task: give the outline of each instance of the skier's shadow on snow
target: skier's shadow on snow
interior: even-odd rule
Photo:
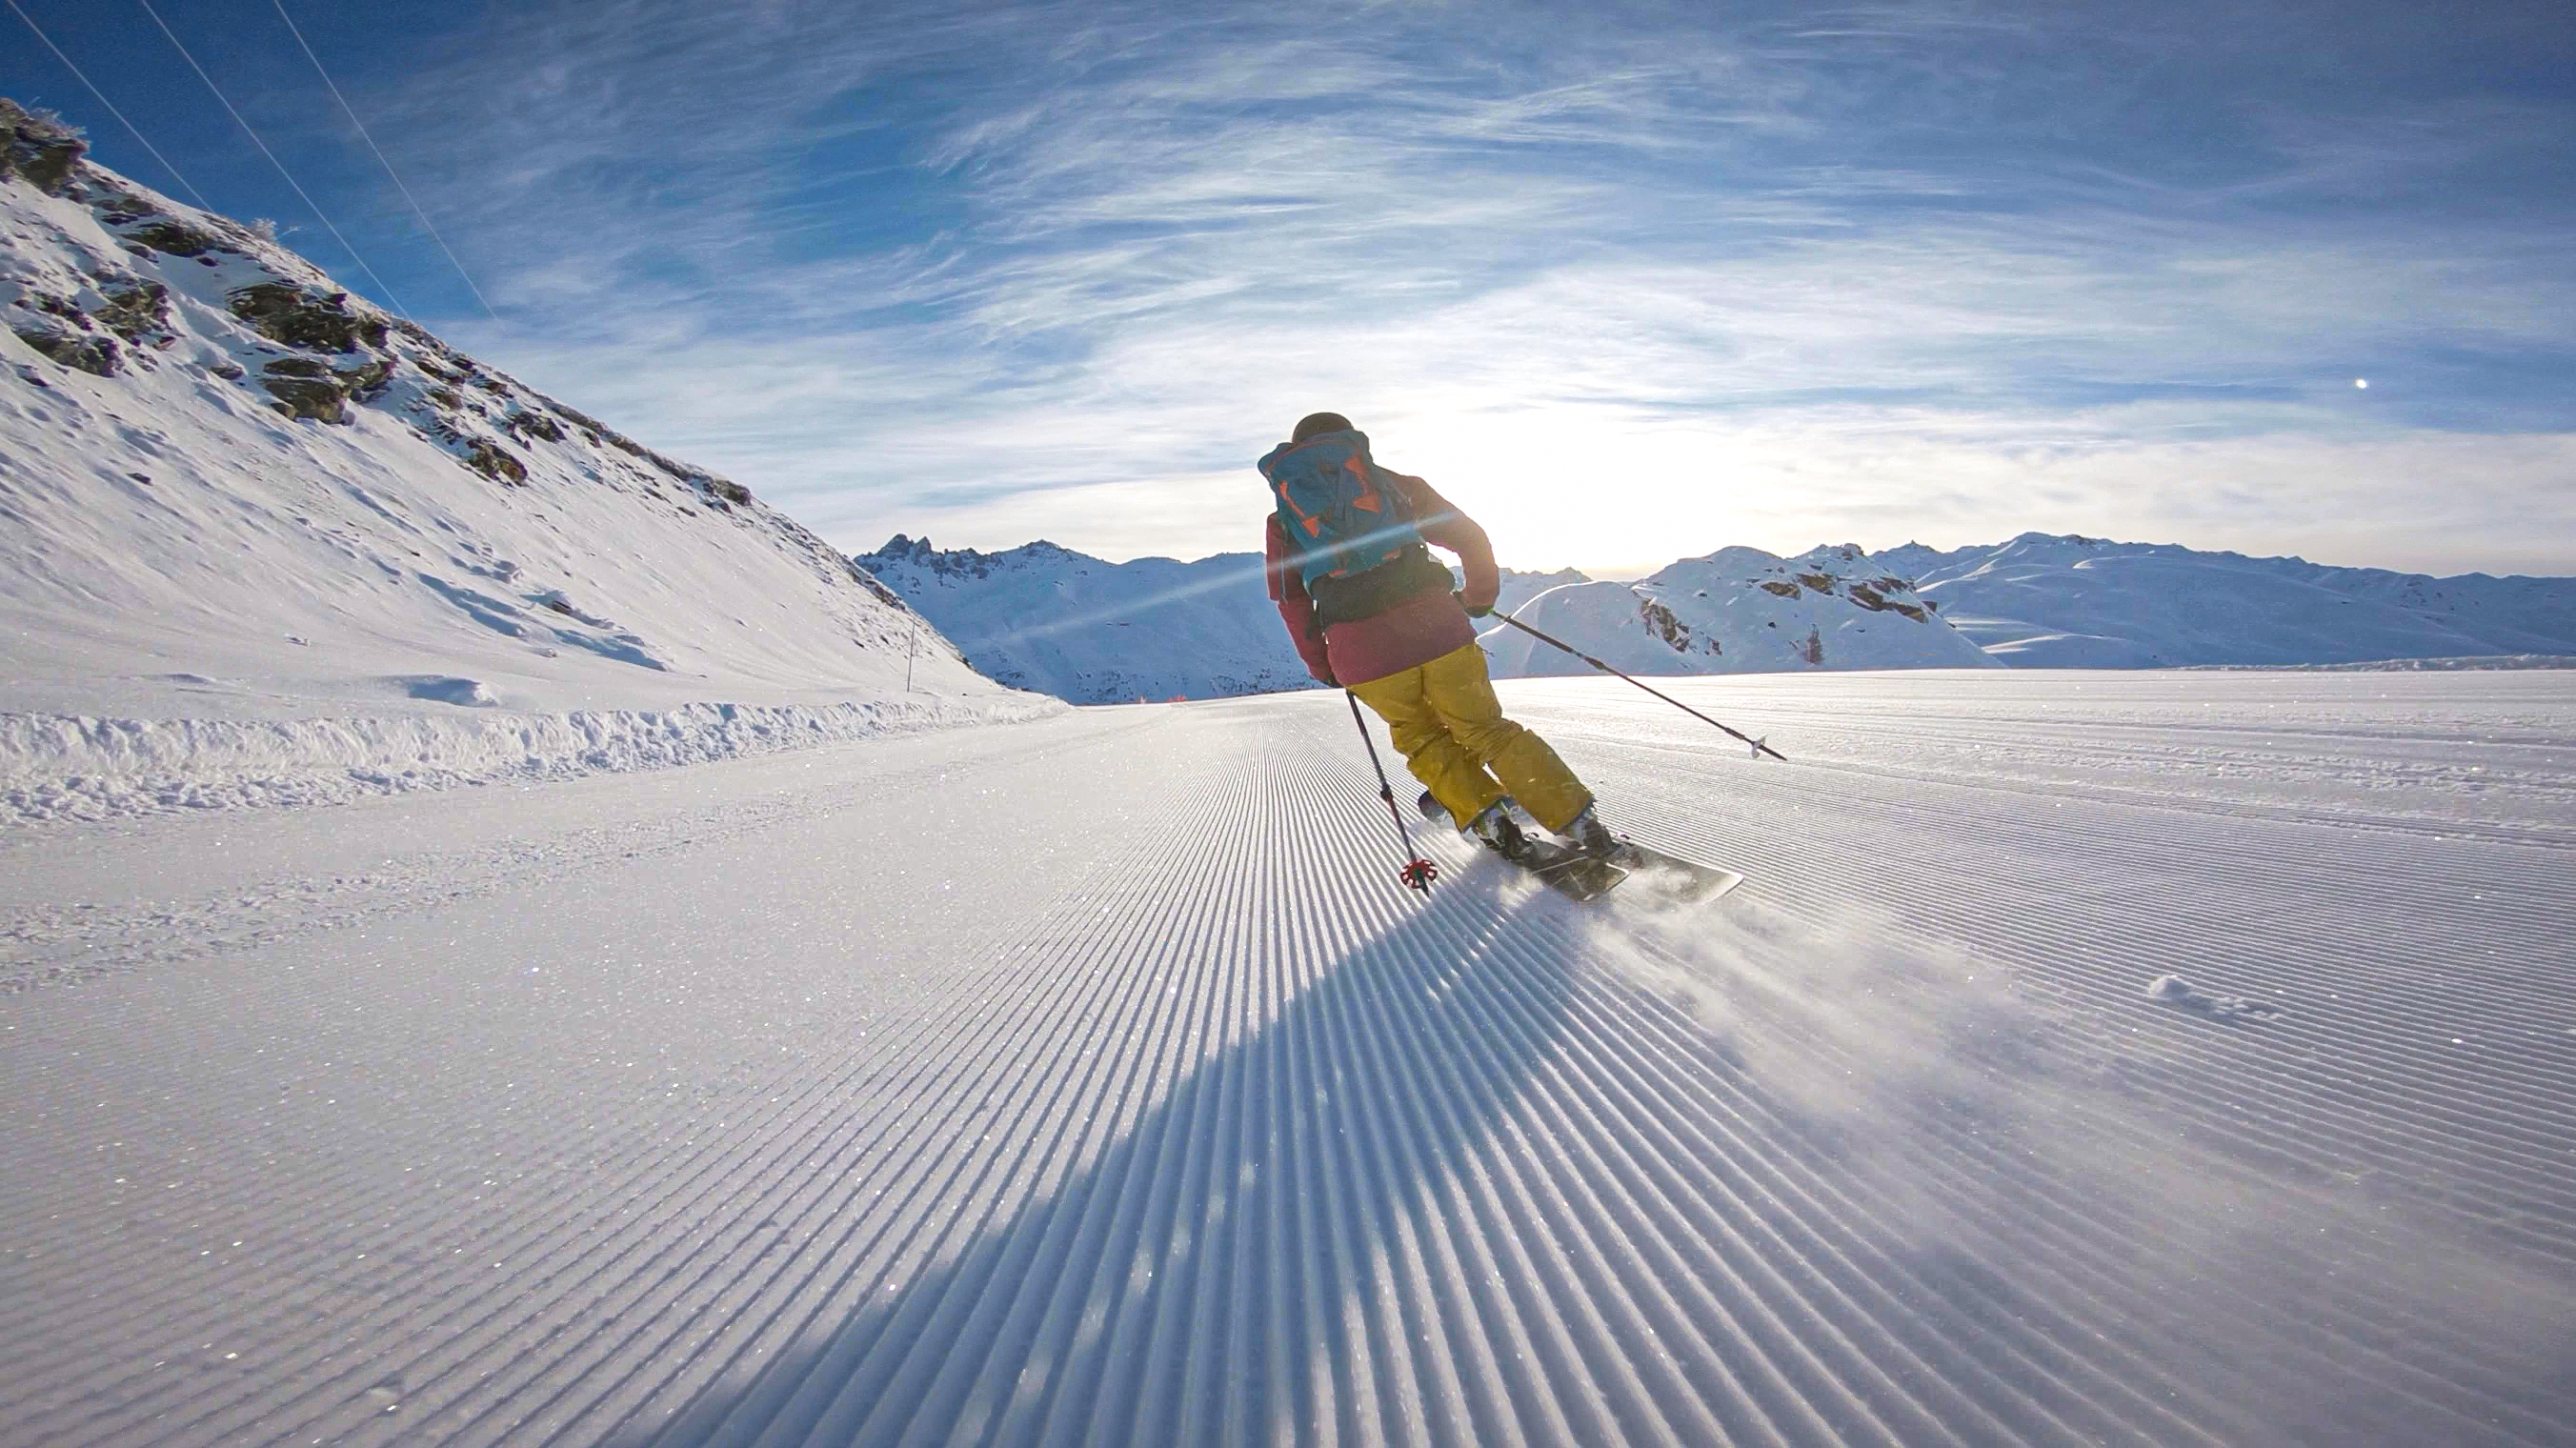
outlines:
[[[1089,1165],[805,1348],[765,1365],[749,1385],[706,1393],[656,1429],[635,1428],[616,1441],[666,1445],[936,1441],[1230,1442],[1279,1433],[1358,1439],[1474,1438],[1476,1429],[1416,1382],[1390,1380],[1447,1329],[1431,1292],[1398,1281],[1483,1173],[1497,1126],[1565,1036],[1581,955],[1576,912],[1543,896],[1499,908],[1491,893],[1503,877],[1483,870],[1395,929],[1313,973],[1272,1024],[1203,1061]],[[1511,1297],[1515,1284],[1469,1281],[1465,1291]],[[1296,950],[1289,933],[1272,931],[1262,950]]]
[[[1646,1441],[1668,1424],[1716,1420],[1718,1437],[1736,1436],[1738,1404],[1700,1378],[1625,1371],[1671,1351],[1648,1319],[1619,1311],[1616,1265],[1586,1268],[1583,1252],[1637,1245],[1655,1225],[1597,1218],[1619,1198],[1609,1185],[1620,1111],[1690,1110],[1689,1094],[1759,1088],[1762,1075],[1671,1007],[1661,1042],[1632,1057],[1610,1033],[1649,1025],[1651,989],[1597,975],[1585,913],[1545,894],[1498,899],[1505,876],[1473,869],[1387,933],[1327,961],[1292,922],[1226,944],[1256,961],[1192,960],[1175,973],[1263,969],[1307,983],[1268,1025],[1201,1059],[1084,1164],[901,1280],[872,1280],[873,1259],[851,1280],[868,1305],[810,1328],[771,1362],[743,1362],[668,1419],[615,1434],[620,1448],[917,1442],[1232,1443],[1254,1441]],[[1933,1238],[1889,1245],[1914,1287],[1893,1333],[1927,1361],[1962,1345],[1983,1378],[1954,1385],[1998,1436],[2050,1440],[2053,1377],[2004,1357],[2062,1315],[2001,1265]],[[2222,1309],[2207,1320],[2235,1334],[2168,1366],[2203,1370],[2231,1410],[2314,1429],[2314,1441],[2458,1441],[2456,1412],[2350,1382],[2283,1407],[2277,1396],[2295,1370],[2218,1361],[2232,1344],[2272,1340]],[[1769,1143],[1840,1171],[1842,1151],[1830,1122],[1789,1111]],[[2503,1397],[2544,1416],[2564,1405],[2565,1391],[2506,1364]],[[1753,1288],[1715,1284],[1735,1323],[1707,1322],[1722,1348],[1763,1316]],[[1553,1345],[1534,1329],[1522,1361],[1504,1325],[1558,1312],[1571,1336]],[[2226,1269],[2267,1285],[2298,1269],[2231,1251]],[[2203,1318],[2186,1302],[2149,1345],[2189,1342]],[[1958,1207],[2014,1216],[2010,1191]],[[1750,1199],[1738,1209],[1768,1220],[1794,1208]],[[1661,1089],[1639,1079],[1650,1056],[1666,1067]],[[2110,1437],[2121,1406],[2090,1407]],[[2129,1359],[2112,1353],[2091,1370],[2115,1374]]]

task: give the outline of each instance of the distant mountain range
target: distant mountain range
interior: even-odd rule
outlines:
[[[1086,704],[1220,697],[1313,686],[1267,595],[1258,553],[1225,553],[1186,563],[1162,557],[1111,563],[1042,540],[1005,551],[948,550],[899,534],[876,551],[852,560],[915,607],[961,649],[970,665],[997,681]],[[1551,574],[1505,573],[1502,604],[1509,608],[1582,575],[1570,569]]]
[[[1851,544],[1818,548],[1791,560],[1746,547],[1679,561],[1635,584],[1595,581],[1572,569],[1543,574],[1505,570],[1502,609],[1626,671],[1658,675],[1859,669],[2323,664],[2510,654],[2576,655],[2576,578],[2432,577],[2084,538],[2026,534],[2002,544],[1943,551],[1912,544],[1873,555]],[[1044,541],[989,555],[900,536],[856,561],[950,636],[974,666],[999,681],[1084,703],[1212,697],[1311,686],[1265,592],[1257,554],[1223,554],[1189,563],[1159,557],[1112,564]],[[1589,672],[1585,664],[1499,624],[1482,635],[1497,678]]]
[[[1043,541],[996,553],[939,548],[899,534],[880,549],[852,560],[932,621],[977,669],[998,681],[1084,703],[1216,697],[1311,686],[1268,597],[1258,554],[1222,554],[1188,563],[1156,557],[1114,564]],[[1623,668],[1657,674],[1904,667],[1994,667],[1997,663],[1937,616],[1937,611],[1856,547],[1818,549],[1794,562],[1742,547],[1679,563],[1638,584],[1597,582],[1572,569],[1543,574],[1505,570],[1499,606]],[[1584,670],[1585,665],[1506,629],[1484,637],[1498,678]]]
[[[2225,664],[2288,665],[2513,654],[2576,655],[2576,578],[2460,576],[2446,578],[2093,538],[2026,533],[2005,543],[1941,551],[1911,543],[1878,555],[1878,562],[1910,579],[1961,633],[2013,666],[2119,668]]]

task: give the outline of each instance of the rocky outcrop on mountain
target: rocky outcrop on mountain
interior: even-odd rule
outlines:
[[[750,503],[748,488],[657,452],[472,360],[425,330],[354,297],[300,257],[231,220],[180,205],[81,159],[86,146],[71,129],[0,98],[0,169],[87,210],[99,233],[86,239],[54,228],[49,257],[21,247],[0,279],[0,307],[17,339],[52,362],[102,377],[176,364],[255,392],[286,418],[346,425],[354,403],[393,415],[478,475],[507,485],[526,481],[525,449],[534,441],[561,442],[575,429],[604,469],[658,497],[720,514]],[[173,304],[190,310],[193,321],[185,330],[174,322]],[[42,374],[21,368],[21,379],[42,386]],[[218,312],[239,325],[210,325]]]
[[[29,111],[12,100],[0,96],[0,183],[20,176],[44,194],[59,195],[70,182],[88,147],[78,131],[50,113]]]

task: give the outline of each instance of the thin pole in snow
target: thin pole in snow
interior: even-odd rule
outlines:
[[[1414,853],[1409,830],[1396,803],[1394,795],[1361,712],[1358,698],[1354,692],[1344,689],[1346,698],[1381,786],[1380,793],[1388,807],[1399,837],[1400,852],[1408,858],[1399,872],[1404,885],[1428,897],[1429,885],[1437,878],[1437,868],[1432,862]]]
[[[1497,612],[1493,615],[1503,622],[1580,659],[1598,670],[1620,678],[1751,746],[1757,759],[1764,754],[1787,763],[1785,757],[1762,740],[1745,735],[1625,673],[1509,615]]]

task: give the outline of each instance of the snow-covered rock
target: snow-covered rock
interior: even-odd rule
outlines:
[[[1589,582],[1549,589],[1513,616],[1626,672],[1657,675],[1994,666],[1996,661],[1952,627],[1904,581],[1854,545],[1820,547],[1789,561],[1757,549],[1734,547],[1675,563],[1639,583]],[[1497,625],[1482,637],[1497,678],[1588,673],[1588,665],[1507,625]]]
[[[0,817],[61,812],[39,802],[166,799],[177,781],[220,798],[333,797],[370,779],[446,778],[724,753],[789,740],[1053,708],[978,677],[947,642],[848,560],[738,484],[659,454],[350,295],[305,260],[237,223],[172,201],[83,159],[74,133],[2,101],[0,108],[0,617]],[[258,779],[199,776],[197,766],[264,770]],[[746,707],[777,728],[747,730],[736,723]]]
[[[2026,533],[2001,545],[1944,552],[1910,544],[1879,556],[1892,570],[1908,576],[1959,630],[2005,662],[2024,667],[2146,667],[2206,664],[2310,664],[2487,655],[2576,653],[2576,579],[2471,575],[2443,578],[2105,539]]]

